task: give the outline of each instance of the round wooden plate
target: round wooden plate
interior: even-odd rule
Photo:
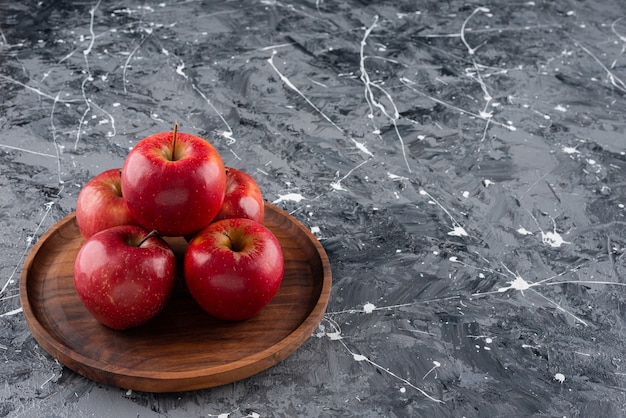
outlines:
[[[220,321],[203,312],[186,291],[181,272],[175,294],[164,310],[147,324],[125,331],[114,331],[100,324],[85,309],[75,291],[73,281],[73,264],[78,251],[84,241],[78,229],[74,212],[67,216],[47,231],[30,251],[21,272],[20,297],[27,323],[35,339],[51,355],[69,368],[93,380],[126,389],[150,392],[178,392],[218,386],[246,378],[271,367],[291,354],[312,335],[324,315],[331,289],[331,271],[328,258],[322,246],[312,233],[296,219],[278,207],[266,203],[265,225],[279,238],[285,257],[285,272],[279,291],[269,305],[252,319],[239,322]],[[179,265],[187,243],[182,238],[168,239],[178,257]]]

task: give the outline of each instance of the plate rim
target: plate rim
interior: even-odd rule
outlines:
[[[315,235],[296,218],[283,209],[266,201],[264,207],[287,219],[300,230],[314,247],[316,255],[320,258],[322,276],[319,295],[313,307],[304,319],[284,337],[267,348],[231,362],[219,365],[205,366],[191,370],[156,372],[152,370],[138,370],[110,363],[105,365],[77,351],[71,349],[60,341],[57,333],[52,332],[42,324],[30,301],[28,277],[38,253],[51,236],[75,219],[75,212],[70,212],[46,230],[32,247],[22,265],[20,276],[20,300],[26,321],[31,333],[39,345],[54,358],[59,360],[62,364],[80,374],[85,375],[82,369],[96,370],[101,374],[110,375],[113,380],[122,379],[140,382],[144,381],[151,387],[160,382],[176,382],[184,379],[189,389],[161,390],[146,390],[150,392],[175,392],[213,387],[247,378],[270,368],[282,361],[304,344],[312,335],[315,328],[319,325],[326,311],[332,286],[332,272],[328,256],[324,248]],[[239,379],[217,384],[207,384],[206,380],[212,376],[216,377],[238,370],[254,370]],[[120,387],[117,383],[86,376],[90,379]],[[136,389],[131,385],[126,385],[123,389]],[[135,390],[147,391],[139,388]]]

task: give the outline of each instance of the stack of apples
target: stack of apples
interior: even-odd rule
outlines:
[[[220,153],[206,140],[194,135],[178,132],[175,124],[173,131],[154,134],[139,141],[128,154],[121,168],[104,171],[94,177],[81,189],[76,202],[76,221],[85,241],[78,252],[74,265],[74,284],[80,300],[95,319],[113,329],[122,330],[138,326],[150,320],[163,309],[172,296],[175,287],[177,267],[175,254],[165,237],[184,237],[188,242],[183,259],[184,282],[193,299],[208,314],[227,321],[245,320],[257,314],[271,301],[280,286],[284,271],[284,256],[279,242],[273,232],[264,225],[264,203],[261,191],[254,178],[242,170],[224,166]]]

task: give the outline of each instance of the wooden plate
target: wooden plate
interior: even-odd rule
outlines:
[[[76,294],[73,283],[73,264],[78,251],[84,241],[79,232],[74,212],[67,216],[47,231],[30,251],[21,272],[20,297],[27,323],[35,339],[51,355],[69,368],[93,380],[127,389],[150,392],[178,392],[218,386],[246,378],[271,367],[291,354],[312,335],[324,315],[331,289],[331,271],[327,255],[319,242],[307,228],[282,209],[266,203],[265,225],[279,238],[285,257],[285,273],[280,289],[270,304],[254,318],[240,322],[223,322],[201,311],[185,290],[181,273],[174,297],[160,314],[145,325],[125,331],[114,331],[98,323],[86,310]],[[180,261],[187,244],[183,238],[168,239]]]

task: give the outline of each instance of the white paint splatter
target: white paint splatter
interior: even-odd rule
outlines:
[[[353,356],[354,360],[360,362],[360,361],[364,361],[368,360],[366,356],[359,354],[353,353]]]
[[[465,38],[465,32],[466,26],[470,19],[475,15],[480,12],[487,13],[485,14],[491,13],[489,9],[485,7],[477,7],[465,20],[461,26],[460,35],[461,40],[468,50],[469,55],[473,55],[475,52],[482,44],[481,44],[476,47],[472,48],[468,43]]]
[[[522,344],[522,348],[538,349],[541,348],[541,345],[539,345],[533,346],[535,345]]]
[[[407,385],[416,390],[424,396],[430,400],[439,403],[444,403],[444,400],[437,399],[430,395],[422,389],[418,387],[409,381],[394,373],[390,369],[383,366],[371,360],[365,356],[354,352],[345,344],[342,340],[341,343],[344,347],[352,356],[355,361],[360,362],[366,361],[366,362],[375,367],[380,371],[386,373],[391,376]],[[331,321],[331,325],[332,323],[335,321]]]
[[[18,261],[15,266],[12,272],[0,290],[0,295],[2,295],[5,291],[9,285],[14,283],[14,279],[13,279],[21,265],[24,258],[29,250],[30,245],[35,239],[27,240],[27,245],[20,256]],[[32,235],[33,237],[37,236],[38,232],[41,228],[45,220],[46,219],[55,203],[53,200],[44,204],[46,211],[43,216]],[[1,316],[13,315],[18,313],[22,311],[21,307],[17,309],[6,313]]]
[[[5,317],[15,315],[22,312],[24,308],[20,307],[19,308],[6,312],[0,315],[0,317]]]
[[[363,165],[368,162],[368,160],[364,160],[356,166],[350,170],[349,169],[348,173],[336,181],[331,182],[330,185],[334,190],[341,191],[347,191],[347,189],[340,183],[352,174],[355,170],[359,168]]]
[[[293,201],[297,203],[301,201],[306,199],[305,197],[298,193],[290,193],[282,195],[281,195],[274,201],[271,203],[275,204],[286,201]]]
[[[519,226],[521,227],[517,229],[517,232],[521,235],[533,235],[533,232],[529,231],[523,227]]]
[[[180,62],[182,63],[178,65],[176,69],[176,73],[182,76],[186,79],[188,79],[188,77],[183,71],[186,67],[184,62]]]
[[[322,324],[320,323],[318,326],[318,331],[315,333],[313,335],[319,338],[326,336],[326,332],[325,331],[326,327]]]
[[[127,91],[127,86],[128,82],[126,78],[127,69],[128,69],[131,60],[135,54],[143,44],[150,36],[152,34],[152,30],[148,31],[148,35],[142,38],[142,39],[128,55],[122,70],[123,80],[122,80],[124,92],[126,95]]]
[[[517,290],[522,292],[531,288],[531,284],[529,283],[519,275],[516,275],[514,280],[509,282],[510,286],[500,288],[496,291],[501,292],[505,292],[511,289]]]
[[[374,16],[374,21],[370,27],[366,29],[360,44],[360,80],[364,83],[365,89],[365,98],[370,110],[368,117],[374,119],[374,108],[378,109],[385,117],[389,119],[394,127],[395,132],[400,144],[406,167],[409,172],[412,171],[409,164],[406,152],[404,141],[397,124],[397,120],[401,117],[390,93],[386,90],[378,83],[372,82],[366,68],[365,63],[366,57],[364,53],[364,49],[367,44],[367,39],[371,33],[378,25],[378,16]],[[381,102],[377,100],[373,91],[372,87],[381,93],[391,105],[391,109],[388,110]]]
[[[511,282],[511,288],[521,291],[529,289],[531,285],[524,279],[520,276],[518,276]]]
[[[571,242],[564,241],[561,235],[555,231],[543,232],[542,230],[541,237],[542,243],[550,246],[554,248],[557,248],[564,244],[571,244]]]
[[[340,191],[347,191],[348,189],[343,186],[339,181],[335,182],[331,182],[330,185],[333,190]]]
[[[433,361],[433,365],[435,365],[423,376],[423,380],[424,379],[435,370],[441,366],[441,363],[437,361]]]
[[[336,331],[334,332],[330,332],[326,333],[326,336],[331,340],[339,340],[343,339],[343,338],[340,331]]]
[[[231,145],[236,141],[233,137],[233,131],[223,115],[218,110],[207,96],[194,84],[192,84],[192,88],[202,97],[211,108],[218,116],[226,127],[228,131],[224,131],[220,134],[224,137],[229,140],[228,141],[227,145]]]
[[[454,227],[452,231],[448,232],[448,235],[453,236],[463,237],[464,236],[468,236],[468,235],[464,228],[458,225]]]
[[[467,232],[445,207],[436,200],[425,190],[422,189],[418,191],[420,195],[429,197],[432,200],[428,203],[439,206],[448,216],[453,223],[453,227],[452,231],[448,232],[448,235],[453,236],[460,236],[458,237],[468,236]]]
[[[278,70],[273,61],[273,57],[276,52],[274,51],[273,55],[268,58],[267,61],[283,82],[286,85],[297,93],[322,117],[345,136],[350,139],[354,146],[362,152],[373,157],[373,153],[368,150],[366,146],[349,135],[347,131],[342,128],[337,124],[317,106],[306,96],[282,73]]]
[[[376,308],[377,307],[373,304],[368,302],[363,307],[363,311],[366,313],[372,313]]]
[[[231,131],[222,131],[221,134],[224,138],[228,140],[227,143],[228,146],[233,145],[236,141],[235,137],[234,139],[233,136],[233,132]]]
[[[387,171],[388,178],[394,180],[408,180],[408,178],[403,176],[398,175],[388,172]]]
[[[511,131],[515,131],[518,129],[512,125],[512,121],[507,121],[507,123],[503,123],[495,120],[492,118],[485,119],[481,114],[470,111],[456,106],[429,95],[421,91],[414,87],[418,83],[405,77],[402,77],[398,80],[403,84],[410,90],[418,94],[428,98],[433,101],[454,110],[469,116],[477,118],[482,120],[489,121],[490,124],[494,124],[502,127],[507,129]]]
[[[230,412],[225,413],[221,413],[217,415],[209,414],[208,415],[209,417],[224,418],[228,418],[230,417],[232,413],[239,411],[239,408],[236,408],[236,409]],[[255,417],[255,415],[248,415],[245,417]],[[257,413],[253,413],[251,414],[255,414]]]

